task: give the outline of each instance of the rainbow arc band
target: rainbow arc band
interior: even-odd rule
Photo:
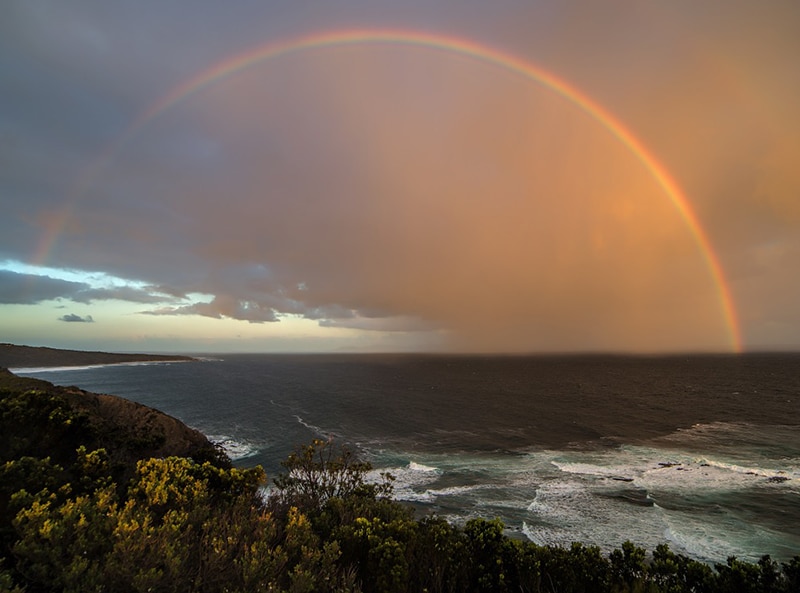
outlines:
[[[34,262],[40,264],[45,261],[69,219],[72,208],[118,151],[137,134],[141,128],[188,97],[258,63],[299,52],[336,46],[374,44],[414,46],[461,55],[507,70],[553,91],[587,114],[626,147],[649,173],[669,198],[687,225],[702,254],[716,288],[731,350],[738,353],[742,351],[742,339],[733,299],[718,258],[712,248],[711,243],[683,191],[656,157],[616,118],[585,94],[553,74],[525,60],[470,40],[437,34],[392,29],[356,29],[316,33],[264,44],[217,63],[175,87],[141,113],[114,142],[110,143],[86,170],[73,187],[72,198],[53,224],[37,251]]]

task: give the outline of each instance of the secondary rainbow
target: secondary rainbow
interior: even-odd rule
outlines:
[[[649,172],[674,205],[686,223],[702,253],[717,291],[732,350],[740,353],[742,349],[741,333],[732,297],[719,261],[704,230],[683,191],[656,157],[616,118],[585,94],[551,73],[529,62],[512,55],[469,40],[441,35],[402,30],[371,29],[326,32],[291,38],[258,46],[235,56],[217,63],[190,79],[176,86],[139,115],[118,138],[105,149],[78,180],[72,192],[73,203],[83,195],[96,177],[113,157],[143,126],[188,97],[237,73],[256,64],[293,53],[336,46],[366,44],[378,44],[421,47],[432,50],[458,54],[508,70],[537,83],[560,95],[594,119],[627,148]],[[69,216],[70,205],[60,217],[62,224],[55,224],[38,250],[35,261],[42,262],[54,245],[61,228]]]

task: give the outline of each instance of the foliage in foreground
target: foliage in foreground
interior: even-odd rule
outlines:
[[[333,591],[438,592],[474,591],[645,592],[786,592],[800,590],[800,557],[782,566],[766,557],[755,565],[732,558],[715,569],[659,546],[648,559],[644,550],[628,542],[605,558],[597,548],[574,543],[571,548],[547,547],[505,537],[501,521],[472,520],[461,529],[433,516],[416,522],[408,509],[389,499],[390,481],[366,483],[367,466],[329,443],[318,441],[292,455],[285,463],[287,472],[276,481],[276,491],[266,499],[258,492],[264,478],[260,469],[242,470],[219,467],[182,458],[140,460],[136,474],[122,494],[107,476],[103,451],[81,452],[82,478],[78,487],[63,483],[56,488],[51,476],[58,473],[46,460],[5,463],[4,475],[11,475],[19,462],[44,475],[44,487],[34,495],[23,489],[11,495],[11,506],[19,509],[12,523],[17,536],[0,577],[0,590],[59,591],[199,591],[208,592],[261,591],[322,592]]]
[[[569,548],[542,546],[506,537],[500,520],[475,519],[460,528],[434,516],[415,521],[411,510],[391,499],[391,475],[376,483],[366,480],[371,467],[330,442],[316,441],[288,457],[269,497],[262,490],[265,478],[260,468],[245,470],[185,458],[141,459],[129,480],[114,467],[105,448],[89,450],[83,445],[60,457],[25,455],[9,458],[0,466],[1,545],[0,591],[41,592],[142,591],[209,592],[499,592],[786,593],[800,591],[800,556],[783,566],[765,556],[756,564],[733,559],[713,568],[660,546],[649,555],[629,542],[605,557],[598,548],[575,543]],[[50,406],[46,414],[61,426],[70,427],[59,408]]]

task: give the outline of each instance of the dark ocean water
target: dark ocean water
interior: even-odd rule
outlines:
[[[155,364],[23,372],[59,384],[123,396],[169,413],[224,444],[240,466],[262,465],[272,477],[280,470],[280,463],[294,447],[323,436],[349,443],[378,468],[394,473],[396,498],[459,523],[473,517],[502,518],[512,534],[542,543],[565,544],[578,540],[608,550],[629,539],[650,549],[665,541],[675,550],[703,560],[723,561],[728,555],[754,560],[764,553],[783,560],[800,553],[800,355],[763,355],[669,357],[470,357],[397,355],[224,355],[197,363]]]

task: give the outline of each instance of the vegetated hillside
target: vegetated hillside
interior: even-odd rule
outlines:
[[[101,549],[114,544],[114,533],[103,529],[117,513],[154,512],[162,518],[172,512],[172,497],[197,493],[201,486],[219,496],[233,497],[245,490],[252,497],[263,478],[262,470],[234,470],[227,456],[201,433],[155,409],[111,395],[95,394],[73,387],[62,387],[37,379],[20,377],[0,368],[0,592],[11,590],[50,591],[95,589],[89,584],[100,582],[85,574],[84,558],[95,553],[102,562]],[[164,552],[150,542],[147,527],[156,517],[132,516],[128,528],[141,530],[142,544]],[[177,467],[182,465],[193,479],[179,484]],[[110,508],[92,507],[101,514],[94,516],[88,506],[108,501]],[[138,566],[144,573],[154,568],[146,563]],[[101,574],[115,574],[113,569],[99,568]],[[131,590],[117,583],[110,590]],[[174,480],[168,488],[158,480]],[[216,500],[212,495],[207,502],[212,509]],[[119,551],[124,557],[130,550]],[[124,546],[131,542],[123,537]],[[77,510],[73,516],[68,509]]]
[[[135,474],[138,461],[155,457],[181,456],[201,462],[210,462],[220,467],[231,467],[228,458],[200,432],[190,428],[178,420],[157,410],[116,396],[92,393],[73,387],[61,387],[42,380],[20,377],[0,368],[0,534],[8,537],[10,525],[9,504],[14,493],[21,489],[33,494],[45,487],[52,489],[84,479],[81,456],[102,449],[104,478],[117,484],[125,484]],[[40,461],[48,467],[47,471],[41,472]]]
[[[139,459],[174,455],[221,462],[225,456],[200,432],[190,428],[178,420],[150,407],[115,396],[88,392],[74,387],[61,387],[42,380],[17,376],[5,369],[0,369],[0,392],[3,414],[0,418],[0,462],[23,456],[49,456],[56,461],[63,461],[75,454],[73,448],[82,445],[90,449],[104,447],[114,463],[131,469]]]
[[[196,360],[188,356],[171,355],[129,354],[55,349],[46,347],[32,347],[2,343],[0,347],[0,368],[29,368],[63,366],[79,366],[105,364],[111,364],[153,361],[157,362],[182,361]]]

